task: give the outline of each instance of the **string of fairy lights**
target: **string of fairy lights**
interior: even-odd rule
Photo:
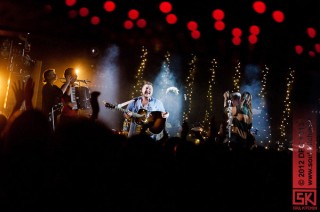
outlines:
[[[260,101],[257,110],[262,112],[257,115],[257,121],[253,127],[262,132],[255,136],[259,145],[264,145],[267,150],[272,144],[271,126],[270,122],[271,118],[266,107],[267,85],[269,72],[269,68],[266,64],[261,71],[261,80],[260,78],[261,88],[258,94]],[[288,137],[287,133],[289,129],[288,126],[290,124],[291,110],[291,91],[293,88],[295,70],[289,68],[289,75],[286,79],[286,86],[285,97],[283,102],[284,108],[282,114],[280,125],[280,139],[275,143],[280,151],[288,141]],[[184,89],[185,89],[184,97],[185,101],[185,108],[183,114],[183,120],[188,122],[192,109],[192,103],[193,91],[197,69],[197,65],[198,59],[196,55],[191,55],[191,58],[188,64],[189,68],[188,76],[186,77]],[[211,61],[209,70],[211,75],[208,84],[208,91],[206,96],[208,103],[206,107],[202,125],[205,132],[210,128],[210,119],[213,115],[213,111],[214,103],[213,94],[216,77],[216,71],[218,67],[218,62],[214,57]],[[140,95],[141,89],[143,82],[144,71],[146,66],[148,52],[146,48],[142,47],[141,62],[137,70],[135,77],[136,82],[133,88],[132,97]],[[169,86],[167,84],[170,73],[170,59],[171,55],[170,52],[166,52],[162,66],[163,72],[160,83],[164,89]],[[241,64],[238,60],[234,69],[232,92],[240,92],[241,70]],[[267,126],[261,122],[267,122]]]
[[[235,70],[233,78],[233,88],[232,92],[239,92],[240,90],[240,85],[241,73],[240,71],[241,65],[240,61],[238,61],[236,67],[235,65]]]
[[[258,143],[259,141],[261,145],[265,145],[265,148],[269,148],[269,147],[271,143],[271,136],[272,138],[271,129],[269,113],[266,110],[266,106],[267,86],[267,81],[269,72],[269,68],[266,64],[263,69],[261,71],[261,88],[258,94],[259,99],[260,97],[260,101],[259,105],[257,109],[261,111],[261,112],[257,117],[257,122],[255,125],[256,129],[262,130],[263,132],[255,136]],[[262,125],[261,121],[267,122],[268,126],[266,129],[265,125],[262,129]],[[264,135],[263,139],[260,135]],[[267,144],[264,143],[267,142]]]
[[[187,108],[184,110],[183,115],[183,119],[184,121],[188,121],[189,117],[190,113],[191,115],[192,103],[193,85],[194,85],[196,69],[197,57],[196,55],[192,55],[192,58],[188,65],[189,65],[189,74],[186,79],[185,86],[185,92],[186,90],[185,96]]]
[[[284,109],[282,113],[282,118],[280,126],[280,141],[278,141],[278,149],[282,149],[284,146],[288,141],[287,130],[287,126],[288,126],[290,122],[289,122],[291,115],[291,109],[292,105],[291,98],[291,91],[293,88],[294,81],[295,77],[294,76],[295,72],[296,71],[291,68],[289,68],[289,75],[286,79],[286,91],[284,101],[283,100]]]
[[[143,86],[143,80],[144,72],[147,60],[148,51],[143,45],[141,51],[142,51],[141,60],[140,64],[137,70],[137,75],[136,73],[135,78],[136,84],[135,82],[132,91],[131,98],[133,98],[140,95],[141,91],[141,87]]]
[[[206,96],[209,101],[209,109],[208,107],[205,111],[204,120],[203,119],[202,124],[204,127],[205,131],[207,131],[210,127],[210,118],[212,117],[213,113],[213,87],[215,84],[215,75],[217,67],[217,61],[214,57],[211,61],[211,66],[210,68],[211,76],[208,82],[208,89],[207,96]]]
[[[170,59],[171,55],[169,51],[168,50],[164,56],[165,60],[162,65],[162,70],[163,70],[161,75],[161,79],[159,84],[161,89],[160,92],[159,96],[162,97],[164,97],[166,93],[166,87],[167,89],[170,85],[169,84],[170,72]]]

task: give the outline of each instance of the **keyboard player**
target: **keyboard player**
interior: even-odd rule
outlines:
[[[78,115],[78,110],[76,98],[76,88],[75,90],[77,78],[76,70],[73,68],[67,68],[64,72],[65,81],[61,87],[61,89],[63,92],[63,100],[62,98],[63,105],[63,109],[61,113],[60,118],[61,121],[70,117],[77,117]]]

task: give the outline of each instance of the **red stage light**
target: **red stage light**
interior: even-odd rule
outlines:
[[[172,6],[170,2],[169,2],[163,1],[165,2],[161,2],[159,6],[160,11],[163,13],[170,13],[172,10]]]

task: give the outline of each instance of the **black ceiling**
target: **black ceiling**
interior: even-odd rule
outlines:
[[[313,27],[320,31],[320,17],[318,1],[306,0],[298,0],[294,1],[286,0],[276,1],[264,0],[268,10],[263,14],[256,14],[252,8],[253,0],[243,1],[238,0],[220,1],[212,1],[206,0],[190,2],[174,0],[170,1],[173,7],[172,12],[178,16],[178,22],[174,25],[168,25],[165,21],[165,15],[160,12],[158,7],[161,1],[148,1],[144,0],[136,1],[122,1],[114,0],[117,6],[115,11],[107,14],[103,9],[104,0],[86,1],[80,0],[72,7],[65,6],[65,0],[45,0],[41,1],[29,0],[0,0],[0,36],[15,36],[22,33],[30,33],[34,43],[47,43],[53,40],[62,40],[66,42],[79,42],[91,45],[103,45],[114,42],[125,47],[144,45],[153,47],[157,46],[157,50],[175,50],[184,53],[192,53],[224,55],[233,52],[240,54],[246,54],[252,50],[257,57],[282,57],[286,60],[295,62],[299,60],[317,65],[318,54],[314,48],[315,44],[320,43],[319,34],[314,38],[309,38],[306,32],[307,27]],[[127,18],[128,9],[138,9],[141,17],[146,19],[148,26],[144,29],[134,28],[130,30],[123,29],[123,23]],[[218,31],[213,28],[214,21],[211,15],[212,11],[217,8],[224,10],[226,28],[222,31]],[[257,44],[250,46],[247,40],[248,30],[251,25],[258,25],[261,29]],[[195,40],[191,38],[190,34],[185,24],[192,19],[198,23],[201,34],[200,39]],[[243,29],[243,40],[240,46],[234,46],[231,41],[232,37],[231,30],[236,27]],[[89,16],[70,19],[67,14],[72,9],[76,10],[84,6],[90,10]],[[281,10],[285,15],[284,23],[277,23],[271,18],[274,10]],[[96,26],[90,24],[90,18],[94,15],[99,16],[101,20],[100,24]],[[294,45],[302,45],[304,49],[303,55],[296,55]],[[309,57],[309,51],[315,51],[315,57]]]

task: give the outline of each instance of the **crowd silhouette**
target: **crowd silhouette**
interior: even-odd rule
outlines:
[[[215,138],[216,132],[212,132],[212,138],[199,144],[187,141],[186,135],[189,130],[187,123],[184,124],[180,137],[169,137],[157,143],[145,134],[135,135],[129,138],[122,134],[116,133],[99,120],[99,109],[98,100],[100,92],[95,91],[91,93],[91,102],[93,111],[91,117],[75,117],[65,122],[59,122],[53,132],[45,114],[31,105],[22,108],[24,102],[31,102],[34,83],[30,77],[24,86],[17,86],[14,92],[17,99],[17,107],[7,119],[1,120],[1,125],[0,196],[0,205],[3,210],[7,208],[24,211],[28,210],[37,211],[101,211],[247,211],[291,211],[292,174],[291,151],[278,152],[261,148],[243,151],[231,151],[220,142],[216,142]]]

